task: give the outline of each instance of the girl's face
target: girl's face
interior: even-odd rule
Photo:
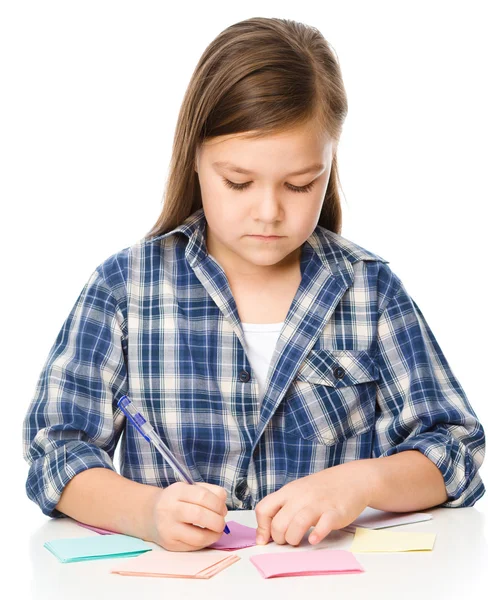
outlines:
[[[245,139],[245,134],[222,136],[206,141],[197,152],[195,169],[198,174],[202,197],[202,203],[207,223],[207,250],[226,271],[234,276],[269,276],[299,264],[301,246],[313,232],[318,222],[329,178],[336,145],[328,136],[319,134],[311,123],[299,128],[259,139]],[[273,239],[265,239],[254,236],[280,236]]]

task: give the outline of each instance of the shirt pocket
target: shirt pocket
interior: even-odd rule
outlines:
[[[284,412],[284,425],[287,433],[326,445],[334,445],[369,431],[374,424],[376,397],[376,381],[380,378],[379,368],[375,362],[371,351],[313,349],[301,364],[287,397]]]

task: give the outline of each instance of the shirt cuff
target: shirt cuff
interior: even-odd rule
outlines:
[[[77,474],[90,468],[106,468],[116,471],[113,462],[108,453],[95,445],[77,440],[65,443],[33,461],[30,467],[26,485],[26,491],[29,498],[38,504],[44,514],[53,518],[66,516],[55,508],[67,483]]]
[[[467,507],[472,506],[485,494],[485,488],[478,471],[479,464],[481,464],[483,458],[482,455],[477,466],[470,453],[463,444],[448,434],[441,432],[425,432],[393,447],[384,452],[381,456],[387,456],[409,450],[418,450],[433,462],[440,471],[444,479],[448,500],[438,506],[450,508]]]

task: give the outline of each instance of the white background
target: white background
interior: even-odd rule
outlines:
[[[488,427],[488,404],[486,400],[486,236],[488,102],[486,80],[487,45],[483,2],[369,2],[328,1],[314,2],[176,3],[102,0],[26,2],[16,0],[0,3],[0,176],[2,267],[2,360],[3,442],[2,515],[16,514],[35,521],[42,513],[24,494],[27,465],[22,458],[21,425],[47,354],[89,275],[105,258],[143,238],[159,215],[178,110],[189,79],[203,50],[227,25],[255,16],[291,18],[317,27],[338,53],[349,102],[349,112],[339,150],[340,176],[345,196],[342,235],[387,259],[425,315],[449,363],[483,424]],[[488,484],[487,464],[480,471]]]

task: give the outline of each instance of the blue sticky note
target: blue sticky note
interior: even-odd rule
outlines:
[[[59,561],[63,563],[119,557],[133,557],[153,549],[147,543],[140,539],[130,536],[119,534],[102,536],[98,535],[78,538],[70,538],[56,539],[45,543],[44,547],[57,557]]]

